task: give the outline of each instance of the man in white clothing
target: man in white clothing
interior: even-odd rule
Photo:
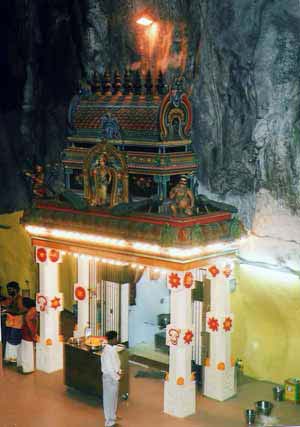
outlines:
[[[106,333],[106,337],[108,342],[105,346],[103,351],[101,357],[103,388],[103,404],[105,420],[105,427],[111,427],[116,426],[116,421],[117,417],[116,414],[118,401],[119,381],[121,376],[120,361],[116,348],[117,340],[117,331],[110,331]]]

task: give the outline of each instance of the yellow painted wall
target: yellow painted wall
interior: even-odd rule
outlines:
[[[294,275],[242,264],[237,270],[237,278],[238,282],[236,291],[231,294],[232,308],[235,318],[234,331],[232,337],[232,344],[233,356],[243,359],[245,370],[245,374],[258,379],[281,383],[289,377],[300,377],[300,366],[299,362],[300,348],[300,279]]]
[[[3,294],[6,294],[6,284],[10,281],[17,281],[20,285],[21,289],[27,288],[26,279],[29,283],[31,298],[34,298],[38,288],[38,266],[35,262],[34,257],[34,252],[31,246],[31,242],[29,236],[20,222],[22,216],[22,212],[16,212],[11,214],[0,215],[0,224],[10,226],[10,229],[6,229],[0,228],[0,283],[3,287]],[[76,281],[77,274],[76,267],[76,261],[73,256],[65,255],[64,261],[59,267],[60,291],[64,293],[64,304],[65,308],[71,311],[73,302],[73,286]]]
[[[23,226],[19,223],[23,212],[16,212],[11,214],[0,215],[0,224],[10,226],[10,229],[6,229],[0,228],[0,283],[3,287],[4,294],[6,294],[6,284],[10,281],[17,281],[22,289],[27,287],[25,281],[29,281],[30,296],[34,298],[37,287],[37,267],[34,261],[33,252],[31,245],[30,239]]]

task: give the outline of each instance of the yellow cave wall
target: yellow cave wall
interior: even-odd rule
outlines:
[[[300,331],[299,327],[300,315],[300,279],[295,275],[247,265],[239,265],[236,272],[237,282],[236,291],[231,294],[231,300],[235,321],[232,337],[232,348],[233,356],[243,360],[245,374],[261,380],[266,380],[277,383],[282,383],[286,379],[292,377],[300,377],[300,366],[299,362],[300,346]]]
[[[0,283],[3,287],[3,294],[6,295],[6,284],[10,281],[17,281],[20,285],[21,289],[27,289],[27,280],[29,286],[31,298],[34,298],[38,288],[38,266],[35,262],[34,253],[29,236],[20,222],[23,213],[20,211],[10,214],[0,215],[0,225],[11,227],[9,228],[0,228]],[[76,264],[76,260],[73,256],[65,254],[62,262],[59,267],[59,276],[60,290],[64,295],[64,307],[68,310],[72,311],[73,299],[73,286],[76,281],[77,273]]]
[[[35,295],[37,287],[38,269],[34,261],[34,254],[29,237],[24,228],[20,223],[20,219],[22,216],[22,212],[16,212],[10,214],[0,215],[0,225],[9,226],[10,229],[0,228],[0,257],[1,261],[0,266],[0,283],[3,287],[3,294],[6,295],[6,284],[10,281],[17,281],[22,289],[27,289],[27,280],[30,291],[30,295],[33,299]]]

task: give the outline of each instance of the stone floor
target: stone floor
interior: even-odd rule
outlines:
[[[156,350],[154,346],[148,343],[140,343],[135,346],[129,348],[129,353],[138,356],[149,359],[166,364],[170,363],[169,362],[169,355],[166,353],[159,351]]]
[[[63,376],[62,372],[47,374],[39,372],[29,375],[22,375],[17,373],[15,368],[4,367],[4,375],[0,380],[0,427],[103,427],[103,411],[98,401],[76,392],[66,390],[63,384]],[[163,398],[163,384],[161,380],[145,378],[135,378],[134,373],[140,368],[136,366],[130,366],[131,379],[129,400],[121,402],[118,410],[121,417],[120,427],[151,427],[155,426],[164,427],[177,427],[181,426],[194,427],[245,427],[244,414],[244,409],[253,407],[253,401],[264,399],[271,400],[272,396],[272,384],[264,382],[250,381],[240,386],[238,396],[222,403],[205,398],[198,393],[197,400],[197,413],[185,419],[177,419],[164,414],[162,410]],[[281,424],[294,425],[300,424],[300,406],[287,402],[274,402],[274,409],[272,415],[277,416]]]

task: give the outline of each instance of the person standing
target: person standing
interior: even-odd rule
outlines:
[[[36,306],[35,301],[24,297],[23,300],[23,304],[26,311],[23,322],[22,331],[22,339],[20,348],[18,349],[17,366],[22,369],[22,373],[26,374],[34,372],[34,342],[36,342],[37,334],[37,317]]]
[[[103,404],[105,420],[105,427],[111,427],[116,426],[118,398],[119,382],[121,377],[120,360],[117,352],[116,345],[118,343],[116,331],[110,331],[105,334],[108,343],[105,346],[101,356],[103,391]]]
[[[5,338],[6,342],[5,349],[5,361],[10,362],[16,363],[18,350],[21,343],[21,337],[22,335],[21,330],[23,322],[23,316],[24,308],[22,302],[22,297],[20,294],[20,288],[18,282],[10,282],[6,285],[7,289],[8,297],[3,301],[1,303],[2,306],[6,307],[6,317]]]

